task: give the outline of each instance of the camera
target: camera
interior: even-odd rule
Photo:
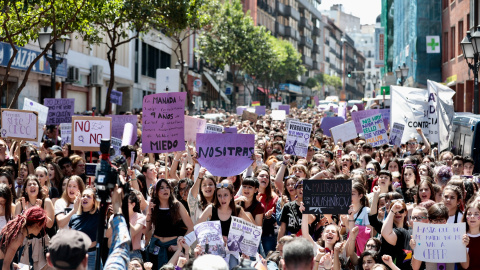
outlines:
[[[99,196],[102,197],[104,196],[108,198],[111,191],[119,181],[118,172],[116,168],[113,168],[109,160],[110,154],[110,139],[101,139],[100,146],[100,150],[102,155],[100,162],[97,166],[95,176],[95,185]]]

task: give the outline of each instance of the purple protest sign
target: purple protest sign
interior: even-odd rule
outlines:
[[[330,127],[331,128],[340,125],[344,123],[344,119],[341,117],[327,117],[323,118],[320,126],[322,129],[325,136],[331,137]]]
[[[289,114],[290,106],[291,105],[279,105],[278,109],[280,110],[284,110],[286,113],[287,116]]]
[[[195,142],[197,133],[203,133],[205,130],[206,125],[206,121],[207,120],[188,116],[185,116],[185,140],[189,142]]]
[[[142,149],[143,153],[162,153],[185,150],[184,129],[184,113],[186,92],[173,92],[171,93],[161,93],[148,95],[143,98],[143,113],[142,124],[143,128],[142,139]]]
[[[314,96],[315,107],[316,106],[320,105],[319,104],[319,97],[318,96]]]
[[[262,115],[262,116],[266,114],[266,106],[256,106],[255,109],[255,113],[258,115]]]
[[[238,107],[236,108],[237,116],[241,116],[243,113],[243,111],[247,109],[246,107]]]
[[[352,121],[354,122],[357,133],[362,133],[363,131],[360,121],[362,119],[378,114],[382,114],[382,119],[384,123],[385,128],[388,130],[390,119],[390,109],[370,109],[368,110],[364,110],[356,112],[352,112]]]
[[[125,124],[130,123],[132,124],[134,128],[132,131],[132,135],[131,140],[129,145],[134,145],[137,140],[137,123],[138,119],[136,115],[107,115],[107,117],[111,117],[112,119],[112,137],[119,138],[123,138],[124,128],[125,128]]]
[[[254,145],[255,135],[251,134],[197,134],[196,144],[196,148],[198,155],[198,162],[215,176],[220,176],[225,177],[238,175],[253,163],[252,156],[254,153]]]
[[[123,94],[122,92],[118,91],[112,89],[110,97],[111,99],[111,103],[118,104],[116,105],[122,106]]]
[[[237,128],[236,126],[232,126],[230,127],[225,127],[224,130],[225,133],[232,133],[236,134],[237,132]]]
[[[58,125],[62,123],[72,123],[72,116],[74,112],[74,107],[75,99],[71,98],[72,99],[62,98],[57,99],[51,98],[44,98],[44,105],[49,107],[47,120],[46,125]]]

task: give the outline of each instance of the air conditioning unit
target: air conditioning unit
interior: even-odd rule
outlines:
[[[103,66],[97,65],[93,65],[91,69],[90,84],[93,86],[102,86],[103,84]]]
[[[80,76],[79,72],[79,68],[72,66],[71,65],[68,69],[67,78],[67,82],[76,82],[80,80],[79,78]]]

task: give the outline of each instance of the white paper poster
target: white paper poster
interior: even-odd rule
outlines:
[[[272,120],[278,120],[280,121],[285,120],[286,116],[286,112],[283,110],[272,110],[272,115],[271,113]]]
[[[120,149],[122,145],[122,139],[117,138],[113,137],[111,137],[111,145],[115,152],[115,154],[111,156],[110,155],[110,160],[112,160],[116,157],[121,155],[121,153]]]
[[[278,110],[279,106],[282,105],[282,102],[271,102],[271,109],[274,110]]]
[[[213,124],[209,123],[206,123],[205,125],[205,129],[203,133],[207,134],[212,133],[223,133],[223,126]]]
[[[27,98],[24,98],[23,110],[27,110],[34,111],[38,113],[38,137],[37,142],[38,146],[40,146],[43,134],[44,134],[43,128],[47,121],[48,113],[49,108],[41,104]]]
[[[355,125],[353,121],[349,121],[349,122],[333,127],[330,130],[336,144],[340,139],[343,142],[349,141],[349,140],[357,138],[358,135],[356,131]]]
[[[60,126],[61,142],[61,144],[62,146],[67,143],[71,143],[71,136],[72,132],[71,127],[72,129],[72,124],[70,123],[62,123],[58,126]]]
[[[242,253],[252,257],[256,255],[261,238],[262,230],[261,226],[257,226],[242,219],[237,217],[232,217],[227,243],[228,251],[234,251]]]
[[[208,221],[200,223],[194,226],[194,229],[198,242],[203,248],[206,252],[206,244],[208,244],[208,254],[218,255],[224,257],[225,257],[226,253],[224,246],[220,221]]]
[[[156,74],[156,93],[162,93],[179,92],[180,90],[180,71],[177,69],[157,69]]]
[[[76,116],[72,116],[72,150],[99,151],[101,139],[111,139],[111,117],[96,117]]]
[[[400,146],[401,144],[401,138],[402,138],[405,126],[404,124],[397,123],[393,123],[393,127],[391,128],[390,133],[389,144],[392,145]]]
[[[285,145],[285,153],[292,155],[303,157],[306,157],[308,151],[308,147],[312,128],[312,124],[306,123],[291,119],[289,122],[287,130],[287,137]]]
[[[1,109],[1,134],[3,138],[19,139],[20,140],[37,141],[38,131],[38,113],[33,111],[18,110],[10,109]]]

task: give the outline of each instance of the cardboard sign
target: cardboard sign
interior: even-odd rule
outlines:
[[[312,128],[312,124],[305,123],[295,120],[291,119],[287,127],[287,137],[285,145],[285,153],[292,155],[303,157],[307,156],[309,142]]]
[[[282,102],[271,102],[271,106],[272,110],[278,110],[280,105],[282,105]]]
[[[304,202],[306,211],[303,213],[316,214],[348,214],[349,207],[351,204],[352,180],[309,180],[307,181],[303,181],[303,202]]]
[[[260,243],[262,232],[262,226],[257,226],[240,218],[232,216],[229,233],[227,240],[227,246],[229,251],[234,251],[238,252],[243,253],[253,258],[257,253],[258,247]]]
[[[177,69],[157,69],[156,74],[156,93],[166,93],[179,92],[180,90],[180,71]]]
[[[347,103],[345,102],[341,102],[343,103],[340,103],[338,108],[337,109],[339,118],[340,117],[341,117],[346,120],[347,118],[347,112],[346,114],[347,107]]]
[[[280,110],[284,110],[288,116],[289,113],[290,107],[290,106],[291,105],[279,105],[278,108]]]
[[[111,139],[111,118],[109,117],[76,116],[72,116],[72,144],[71,148],[74,150],[93,151],[99,151],[101,139]]]
[[[248,110],[244,110],[242,114],[242,121],[244,120],[248,120],[252,123],[256,123],[258,116],[256,113],[250,112]]]
[[[21,140],[36,141],[38,140],[38,113],[33,111],[18,110],[8,109],[1,109],[1,133],[3,138],[8,138]]]
[[[260,116],[264,116],[266,113],[266,106],[256,106],[255,109],[255,113]]]
[[[286,116],[286,112],[283,110],[272,110],[271,116],[273,121],[277,120],[281,121],[285,120]]]
[[[401,141],[403,134],[405,126],[404,124],[397,123],[393,123],[393,127],[391,128],[389,142],[390,145],[394,145],[399,146],[401,145]]]
[[[371,144],[373,148],[374,147],[380,146],[388,143],[388,138],[383,121],[381,113],[373,116],[361,119],[362,130],[367,143]]]
[[[204,133],[205,129],[206,121],[205,119],[195,118],[196,117],[185,116],[185,127],[184,132],[185,140],[189,142],[195,142],[196,140],[196,134],[199,133]]]
[[[116,104],[120,106],[122,105],[123,93],[124,92],[117,91],[112,89],[110,97],[112,103]]]
[[[220,221],[208,221],[200,223],[194,226],[194,231],[199,244],[200,244],[205,251],[205,246],[208,242],[209,247],[208,250],[208,254],[218,255],[224,257],[226,253],[224,245],[225,246],[222,235],[222,231]]]
[[[197,134],[196,144],[196,148],[198,155],[198,162],[215,176],[223,176],[225,177],[238,175],[253,163],[252,156],[254,153],[254,143],[255,135],[251,134]]]
[[[161,153],[185,150],[184,129],[184,110],[185,106],[186,92],[180,92],[176,93],[164,93],[148,95],[143,98],[143,115],[142,122],[143,126],[142,143],[142,149],[143,153]]]
[[[320,126],[323,130],[324,135],[331,137],[330,129],[344,123],[344,119],[341,117],[327,117],[323,118]]]
[[[62,147],[67,143],[72,143],[71,137],[72,135],[72,125],[69,123],[62,123],[59,125],[60,129],[61,139],[61,143]]]
[[[349,121],[349,122],[331,128],[330,131],[333,137],[335,143],[336,143],[340,140],[343,142],[349,141],[349,140],[357,138],[358,135],[355,128],[353,121]]]
[[[71,98],[61,98],[57,99],[51,98],[45,98],[43,104],[49,108],[47,121],[47,125],[58,125],[62,123],[72,123],[72,117],[74,113],[74,107],[75,99]]]
[[[40,145],[44,133],[43,128],[46,123],[48,115],[48,107],[47,107],[25,97],[23,106],[23,110],[26,110],[38,112],[38,133],[37,144]]]
[[[442,224],[432,224],[417,222],[413,222],[413,239],[415,240],[416,244],[414,251],[415,259],[426,262],[443,263],[451,263],[466,262],[466,247],[463,243],[462,238],[466,231],[466,223]]]
[[[119,138],[123,138],[124,128],[126,123],[130,123],[135,127],[132,131],[132,134],[131,141],[130,145],[134,145],[137,140],[137,128],[138,117],[135,115],[107,115],[107,117],[111,117],[112,119],[112,137]]]
[[[384,124],[385,127],[388,127],[390,122],[390,109],[371,109],[369,110],[365,110],[356,112],[352,112],[351,117],[352,115],[352,119],[354,122],[357,134],[358,133],[362,133],[362,127],[360,123],[360,120],[364,118],[378,114],[382,114],[382,117]]]

